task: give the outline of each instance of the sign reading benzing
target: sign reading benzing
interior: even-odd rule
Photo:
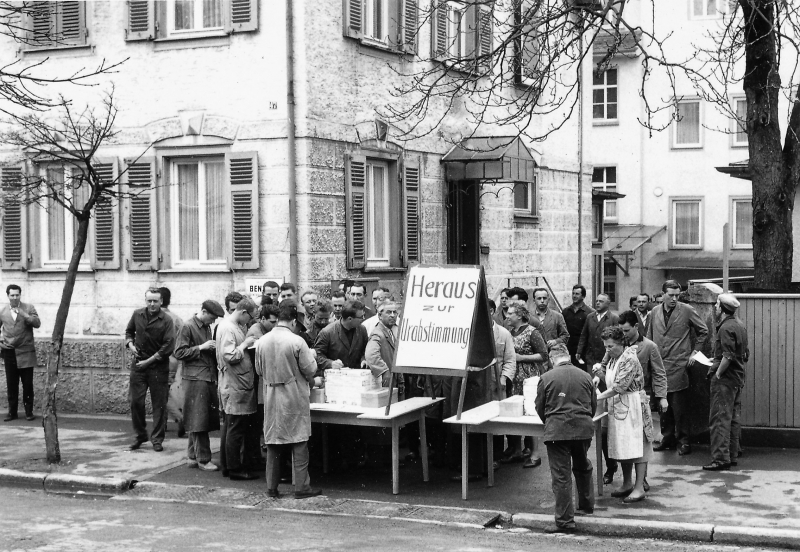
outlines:
[[[435,368],[464,370],[467,365],[472,327],[480,282],[480,268],[466,267],[417,267],[410,268],[401,323],[395,365],[401,367]]]

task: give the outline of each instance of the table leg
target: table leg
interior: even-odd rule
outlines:
[[[462,499],[467,501],[468,495],[468,485],[469,469],[468,462],[469,450],[467,426],[462,424]]]
[[[420,412],[419,428],[420,440],[420,450],[423,472],[423,482],[429,482],[428,448],[426,432],[426,418],[424,410]]]
[[[596,475],[597,493],[598,496],[603,496],[603,474],[604,470],[603,465],[602,442],[602,425],[600,421],[596,422],[595,433],[596,459],[596,464],[595,471]]]
[[[488,487],[494,487],[493,450],[493,434],[487,432],[487,457],[488,455],[487,464],[487,474]]]
[[[328,431],[327,424],[323,423],[321,424],[322,434],[323,458],[323,473],[328,475],[329,471],[329,446]]]
[[[392,476],[393,494],[399,494],[399,428],[396,422],[393,422],[391,427],[392,435],[391,434],[392,442]]]

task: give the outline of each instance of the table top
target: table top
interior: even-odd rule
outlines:
[[[385,413],[386,407],[370,408],[351,405],[344,405],[325,403],[310,403],[311,412],[326,412],[352,414],[356,417],[364,419],[389,420],[424,409],[436,403],[445,400],[441,398],[413,397],[396,403],[392,403],[388,417]]]
[[[519,424],[533,426],[539,426],[544,425],[537,415],[529,415],[514,417],[503,417],[499,416],[500,410],[500,405],[499,401],[493,401],[463,412],[460,419],[454,416],[444,420],[445,423],[475,426],[481,425],[488,422],[504,424]]]

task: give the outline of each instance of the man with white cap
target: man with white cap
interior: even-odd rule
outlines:
[[[711,380],[710,387],[710,411],[709,420],[712,462],[703,466],[703,470],[712,471],[728,470],[733,465],[737,465],[741,427],[739,421],[741,409],[741,393],[745,379],[744,367],[749,355],[747,331],[744,325],[734,314],[741,303],[731,294],[726,293],[718,296],[715,308],[715,313],[718,320],[715,339],[714,360],[707,377]]]

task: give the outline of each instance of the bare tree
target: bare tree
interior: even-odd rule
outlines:
[[[637,19],[628,15],[631,0],[472,0],[461,3],[433,0],[421,7],[418,29],[430,28],[431,44],[418,44],[417,63],[397,70],[406,77],[394,92],[396,98],[382,113],[412,138],[436,131],[453,112],[464,113],[471,132],[455,138],[455,142],[492,127],[510,128],[534,141],[543,140],[578,112],[583,64],[590,63],[598,73],[622,57],[636,59],[643,66],[639,91],[646,115],[638,121],[652,132],[662,131],[680,117],[677,81],[689,81],[699,95],[724,114],[738,121],[748,136],[753,212],[753,246],[756,288],[787,289],[792,281],[792,208],[800,172],[798,70],[800,55],[800,4],[783,0],[719,0],[713,4],[724,13],[719,23],[690,45],[688,56],[686,44],[678,48],[671,29],[658,28],[660,10],[676,9],[671,3],[654,0],[639,2]],[[748,115],[742,120],[731,106],[730,91],[745,91]],[[787,132],[781,136],[780,97],[788,99],[789,111],[784,117]]]

